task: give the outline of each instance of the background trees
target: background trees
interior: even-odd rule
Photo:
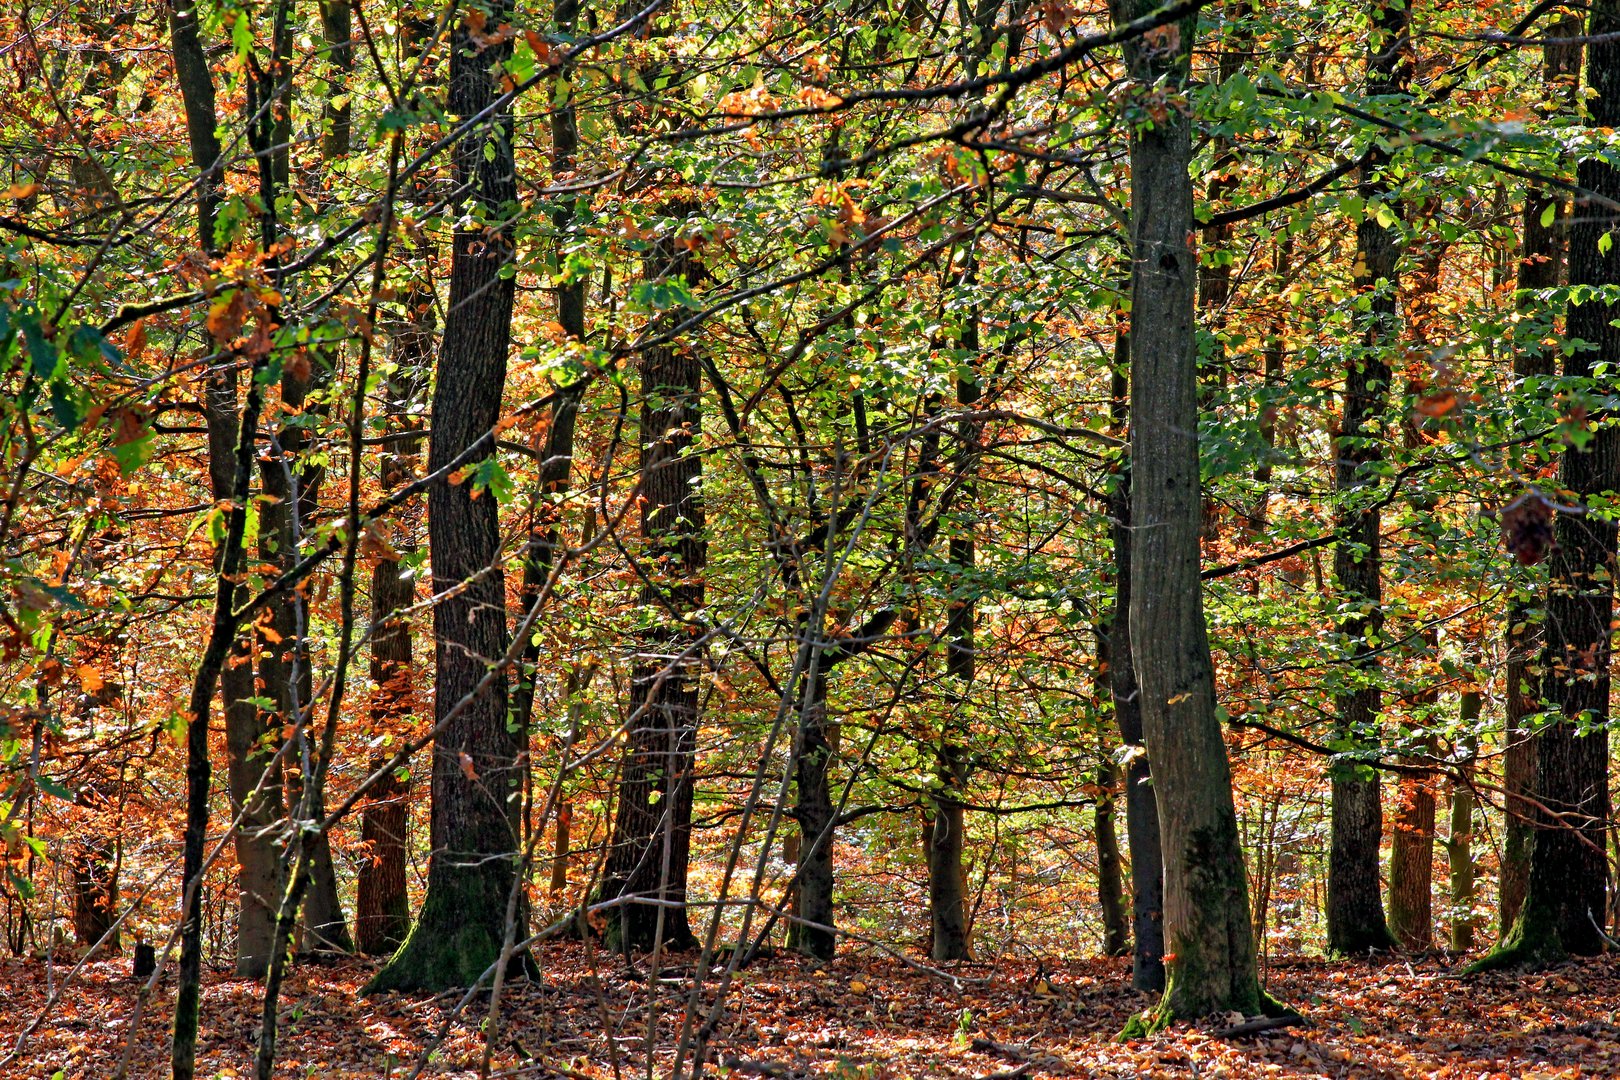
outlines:
[[[1612,5],[1594,5],[1575,44],[1560,6],[1330,3],[1303,10],[1202,3],[928,5],[854,0],[840,6],[467,8],[208,4],[156,17],[79,7],[11,14],[0,230],[0,468],[5,704],[0,766],[6,943],[27,953],[77,904],[81,938],[181,944],[183,999],[194,1001],[215,959],[257,976],[278,962],[275,915],[308,889],[311,938],[379,954],[416,928],[373,985],[441,989],[523,961],[529,937],[605,936],[623,950],[696,946],[729,970],[778,943],[823,961],[867,940],[960,960],[1118,945],[1120,870],[1131,875],[1137,985],[1152,988],[1171,954],[1165,1016],[1262,1007],[1255,952],[1389,948],[1382,890],[1393,875],[1406,945],[1489,922],[1499,897],[1512,958],[1597,949],[1606,918],[1608,663],[1614,247],[1613,84]],[[1434,906],[1432,794],[1457,794],[1447,824],[1453,904]],[[1128,808],[1125,852],[1106,827],[1117,804]],[[696,991],[682,1025],[708,1039]]]

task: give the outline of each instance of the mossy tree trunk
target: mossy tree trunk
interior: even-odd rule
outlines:
[[[1381,147],[1370,153],[1358,191],[1369,206],[1357,229],[1356,293],[1365,300],[1361,348],[1351,352],[1347,362],[1340,434],[1335,441],[1337,510],[1334,576],[1341,618],[1339,629],[1350,649],[1349,685],[1336,696],[1337,736],[1360,749],[1378,746],[1382,698],[1379,655],[1384,621],[1382,606],[1380,512],[1372,504],[1386,427],[1391,375],[1388,355],[1399,345],[1397,306],[1402,235],[1399,221],[1381,225],[1375,202],[1398,218],[1401,210],[1385,174],[1391,155]],[[1375,770],[1347,765],[1336,769],[1331,781],[1331,840],[1328,878],[1327,933],[1330,950],[1351,956],[1395,945],[1386,923],[1380,886],[1379,855],[1383,835],[1381,782]],[[1405,94],[1411,76],[1410,11],[1406,3],[1372,0],[1367,83],[1371,95]]]
[[[520,797],[524,759],[521,735],[508,723],[506,674],[489,666],[507,652],[507,631],[497,502],[489,493],[444,478],[427,489],[432,585],[437,594],[457,588],[434,608],[436,722],[444,723],[432,750],[431,854],[424,906],[405,944],[368,985],[368,990],[432,990],[468,985],[496,961],[502,951],[507,907],[519,866]],[[496,114],[454,148],[455,182],[470,189],[475,211],[488,225],[465,216],[453,235],[450,297],[431,408],[430,472],[438,470],[476,444],[486,457],[494,451],[493,428],[499,417],[509,347],[514,294],[513,279],[501,273],[514,254],[510,238],[498,227],[516,193],[511,116]],[[495,101],[491,71],[510,55],[509,42],[478,49],[462,25],[451,40],[449,108],[457,116],[477,115]]]
[[[1198,266],[1190,241],[1196,235],[1190,172],[1192,121],[1175,106],[1150,121],[1138,118],[1131,142],[1132,310],[1131,456],[1133,547],[1132,554],[1131,649],[1140,685],[1143,731],[1153,768],[1165,868],[1165,921],[1167,986],[1153,1023],[1226,1011],[1257,1013],[1266,1005],[1259,984],[1243,858],[1232,794],[1230,769],[1216,699],[1200,581],[1200,490],[1197,365],[1194,305]],[[1186,83],[1197,20],[1190,17],[1145,41],[1127,43],[1129,72],[1142,92],[1162,86],[1172,94]],[[1157,0],[1124,0],[1113,7],[1116,21],[1146,16],[1160,7]]]
[[[1614,522],[1586,512],[1558,514],[1547,598],[1541,696],[1561,718],[1543,729],[1538,738],[1535,795],[1543,808],[1534,811],[1525,901],[1500,947],[1476,967],[1545,964],[1568,954],[1593,955],[1607,945],[1602,927],[1607,911],[1608,736],[1616,529]],[[1569,279],[1571,286],[1620,286],[1620,211],[1620,167],[1593,155],[1578,162],[1577,184],[1605,201],[1577,196],[1569,233]],[[1620,0],[1599,0],[1588,9],[1587,123],[1596,129],[1620,126]],[[1565,357],[1565,377],[1602,379],[1595,391],[1612,394],[1620,351],[1620,304],[1590,300],[1569,308],[1566,335],[1588,346]],[[1620,486],[1620,429],[1594,424],[1589,441],[1565,449],[1558,482],[1578,502],[1601,504]]]

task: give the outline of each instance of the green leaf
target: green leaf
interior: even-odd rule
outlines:
[[[1557,215],[1558,205],[1556,201],[1549,201],[1540,216],[1539,221],[1541,227],[1546,228],[1551,226]]]
[[[72,802],[74,798],[74,793],[63,785],[47,776],[41,775],[36,778],[37,787],[48,795],[67,802]]]
[[[497,458],[489,457],[479,462],[471,471],[468,478],[475,492],[487,492],[493,496],[497,502],[503,504],[510,501],[514,492],[514,485],[509,475]]]
[[[80,393],[65,379],[54,379],[50,385],[50,404],[54,418],[65,429],[71,431],[77,429],[83,422],[86,414]]]
[[[1600,255],[1607,256],[1613,247],[1614,241],[1613,231],[1602,234],[1597,243],[1597,249]]]
[[[45,338],[37,317],[29,316],[22,320],[22,330],[33,365],[35,374],[43,378],[50,378],[56,373],[59,360],[58,352],[53,344]]]

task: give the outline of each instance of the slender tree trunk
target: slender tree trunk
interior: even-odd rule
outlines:
[[[1109,686],[1115,719],[1127,755],[1124,770],[1127,833],[1131,863],[1133,965],[1132,986],[1139,991],[1156,992],[1164,989],[1164,875],[1158,807],[1148,754],[1143,744],[1142,705],[1131,641],[1133,588],[1131,475],[1127,458],[1108,500],[1113,547],[1115,593],[1107,646]],[[1129,409],[1130,337],[1122,322],[1116,338],[1112,396],[1115,428],[1124,432]]]
[[[377,785],[362,809],[361,834],[364,857],[357,874],[356,935],[359,950],[370,955],[390,955],[404,942],[410,927],[407,874],[410,782],[408,776],[390,775]],[[374,729],[399,737],[415,708],[413,638],[405,612],[415,600],[415,575],[404,572],[398,555],[384,549],[372,569],[370,671],[374,691],[369,714]],[[409,407],[424,382],[433,335],[431,287],[417,287],[407,292],[403,325],[393,335],[395,374],[384,382],[386,431],[409,432]],[[382,486],[386,492],[408,483],[416,469],[418,439],[408,439],[381,458]],[[386,762],[384,754],[373,754],[369,765],[373,772]],[[407,555],[415,545],[406,539],[393,549]]]
[[[1197,358],[1194,313],[1197,261],[1190,244],[1195,232],[1190,166],[1192,121],[1174,107],[1161,120],[1133,132],[1131,144],[1132,306],[1131,452],[1133,547],[1132,553],[1131,650],[1140,684],[1143,730],[1153,767],[1165,864],[1165,937],[1170,955],[1164,999],[1149,1024],[1231,1010],[1257,1014],[1266,1005],[1259,984],[1246,880],[1223,732],[1218,715],[1199,575],[1200,537]],[[1137,84],[1178,90],[1186,82],[1197,18],[1172,25],[1173,33],[1152,44],[1128,43],[1127,62]],[[1139,17],[1157,9],[1157,0],[1131,0],[1115,5],[1115,18]]]
[[[227,743],[228,788],[233,812],[242,816],[242,825],[233,838],[238,865],[239,912],[237,921],[236,974],[256,978],[267,971],[274,933],[275,906],[281,892],[280,858],[270,828],[281,816],[279,771],[266,779],[261,740],[266,731],[255,705],[254,669],[244,642],[237,641],[218,675]],[[214,84],[198,32],[196,8],[177,6],[170,14],[171,49],[184,109],[192,163],[198,174],[196,214],[199,247],[207,253],[217,250],[215,229],[222,182]],[[211,493],[216,503],[233,498],[235,490],[233,454],[238,440],[237,382],[234,368],[226,364],[210,372],[204,393]],[[264,779],[258,797],[250,797]]]
[[[831,959],[835,949],[834,875],[832,861],[834,842],[833,806],[828,773],[833,752],[828,740],[826,707],[828,674],[825,653],[811,663],[814,670],[806,675],[799,708],[797,739],[795,747],[797,802],[794,813],[801,835],[797,900],[800,923],[794,945],[807,956],[825,960]],[[928,852],[932,858],[932,826],[928,831]]]
[[[445,478],[427,489],[432,579],[437,593],[461,587],[434,607],[436,722],[446,722],[433,747],[431,831],[432,849],[424,906],[406,942],[367,988],[436,990],[470,984],[501,955],[507,910],[518,869],[523,755],[522,736],[508,724],[506,673],[498,670],[484,690],[477,688],[508,644],[497,502],[489,492]],[[515,283],[502,273],[513,252],[511,239],[500,227],[458,226],[453,238],[450,298],[431,409],[430,472],[436,471],[476,444],[494,454],[493,428],[499,418],[510,339]],[[503,221],[517,195],[511,116],[497,115],[463,139],[454,149],[455,182],[469,186],[491,223]],[[508,42],[477,50],[465,27],[457,27],[451,41],[449,109],[455,116],[475,116],[493,104],[495,87],[489,71],[511,52]]]
[[[1115,822],[1116,803],[1113,791],[1118,777],[1117,771],[1109,764],[1099,767],[1097,779],[1098,799],[1094,814],[1094,831],[1098,870],[1098,897],[1103,926],[1103,953],[1108,956],[1124,956],[1130,952],[1129,922],[1124,892],[1121,855]]]
[[[950,563],[956,570],[956,588],[966,592],[950,600],[947,617],[946,672],[957,689],[948,692],[949,715],[935,761],[940,793],[934,800],[933,827],[928,859],[932,957],[936,961],[964,960],[971,957],[971,939],[964,882],[965,812],[962,802],[969,777],[968,751],[962,743],[967,725],[965,713],[976,670],[975,611],[973,568],[977,558],[971,523],[964,533],[949,540]],[[958,474],[964,476],[974,468],[983,425],[964,421],[959,429]],[[963,347],[975,353],[979,350],[978,308],[971,304],[962,336]],[[957,403],[966,410],[978,402],[982,390],[976,379],[958,379]],[[963,499],[970,508],[976,504],[976,485],[964,478]],[[971,284],[978,278],[975,257],[970,254],[964,280]]]
[[[1525,895],[1533,830],[1525,797],[1532,795],[1536,784],[1537,741],[1526,720],[1539,710],[1540,653],[1543,646],[1538,593],[1542,583],[1540,574],[1519,570],[1505,618],[1506,682],[1505,746],[1503,758],[1504,834],[1499,883],[1499,930],[1504,937],[1515,923]],[[1516,303],[1524,332],[1513,348],[1514,376],[1520,381],[1553,376],[1556,351],[1543,343],[1555,330],[1555,315],[1542,298],[1541,291],[1558,286],[1563,275],[1565,242],[1568,228],[1564,194],[1532,185],[1526,192],[1522,230],[1522,247],[1517,264]],[[1580,45],[1554,41],[1543,48],[1543,75],[1550,91],[1568,106],[1572,104],[1583,50]],[[1565,18],[1547,27],[1548,38],[1577,37],[1583,26],[1577,18]]]
[[[793,759],[797,801],[792,814],[798,825],[801,840],[796,901],[800,924],[790,943],[800,952],[821,960],[832,959],[836,946],[833,854],[836,836],[835,806],[830,784],[830,766],[837,753],[827,713],[828,685],[836,666],[868,649],[886,633],[898,614],[892,609],[884,609],[867,620],[852,638],[829,642],[811,657],[800,692]],[[931,858],[936,827],[930,825],[926,835],[926,852]],[[801,634],[815,633],[815,627],[801,625]]]
[[[1360,193],[1370,206],[1357,231],[1356,291],[1368,299],[1360,349],[1347,363],[1340,435],[1335,439],[1338,542],[1335,549],[1334,574],[1342,617],[1339,629],[1349,643],[1355,687],[1337,696],[1338,737],[1360,748],[1378,745],[1382,696],[1378,644],[1383,629],[1380,512],[1366,504],[1376,479],[1390,390],[1389,353],[1399,344],[1397,307],[1401,234],[1399,224],[1381,225],[1370,204],[1376,199],[1397,216],[1400,212],[1382,175],[1391,158],[1383,149],[1373,152],[1363,170]],[[1330,950],[1350,956],[1395,945],[1385,920],[1380,886],[1379,854],[1383,831],[1380,779],[1376,771],[1351,765],[1338,768],[1331,780],[1331,842],[1326,925]],[[1411,75],[1408,5],[1372,0],[1368,93],[1385,95],[1405,93]]]
[[[1460,778],[1452,780],[1449,820],[1449,836],[1445,845],[1448,859],[1451,912],[1449,943],[1452,952],[1463,953],[1473,948],[1475,928],[1473,908],[1476,892],[1472,845],[1473,816],[1476,804],[1473,790],[1469,785],[1474,773],[1474,758],[1477,754],[1477,741],[1471,734],[1464,737],[1460,747],[1467,754],[1458,766]],[[1481,695],[1477,686],[1462,691],[1458,717],[1465,731],[1472,728],[1480,717]]]

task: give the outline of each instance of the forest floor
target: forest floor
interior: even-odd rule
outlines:
[[[1399,960],[1375,964],[1290,960],[1268,966],[1268,989],[1308,1018],[1312,1026],[1243,1038],[1217,1038],[1212,1027],[1188,1027],[1122,1045],[1111,1038],[1151,1000],[1128,989],[1128,962],[1113,959],[962,965],[958,985],[879,954],[844,956],[822,970],[783,954],[761,960],[740,975],[712,1053],[710,1076],[887,1080],[907,1078],[1182,1077],[1546,1078],[1620,1076],[1620,962],[1606,957],[1533,974],[1496,974],[1458,980],[1440,960]],[[422,1074],[437,1077],[476,1076],[488,996],[455,1017],[456,996],[361,995],[357,992],[376,964],[350,961],[297,967],[284,988],[279,1076],[304,1078],[409,1077],[429,1045],[442,1036]],[[646,1076],[648,972],[575,943],[546,947],[541,982],[511,984],[505,994],[494,1076],[593,1078]],[[87,966],[1,1077],[38,1080],[112,1077],[139,987],[123,958]],[[258,983],[215,974],[206,981],[198,1076],[248,1077],[260,1008]],[[9,1053],[66,969],[35,960],[0,960],[0,1058]],[[172,975],[141,1021],[130,1077],[166,1077]],[[657,1060],[667,1061],[691,974],[691,958],[677,958],[658,983]],[[613,1040],[603,1038],[604,1020],[614,1025]]]

